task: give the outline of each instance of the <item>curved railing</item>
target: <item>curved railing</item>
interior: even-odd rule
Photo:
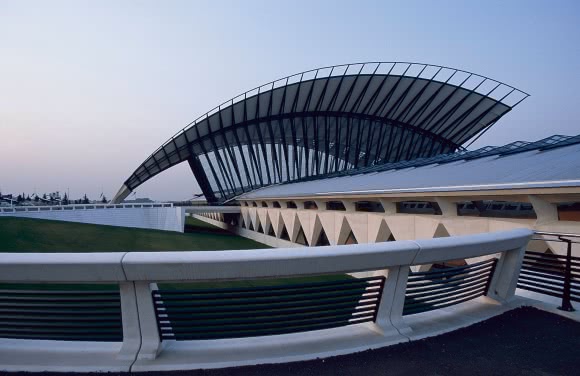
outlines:
[[[310,359],[371,349],[451,330],[505,311],[512,301],[525,248],[533,232],[520,228],[512,231],[424,240],[306,248],[197,252],[154,252],[17,254],[4,253],[0,263],[0,369],[34,371],[136,371],[209,368]],[[472,264],[428,273],[414,267],[459,259],[473,260]],[[215,283],[230,283],[218,288]],[[438,320],[443,312],[446,319]]]

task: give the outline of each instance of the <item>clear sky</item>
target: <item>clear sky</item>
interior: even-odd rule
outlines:
[[[74,199],[85,193],[94,199],[103,191],[110,199],[126,178],[151,152],[189,122],[216,105],[244,91],[286,75],[321,66],[364,61],[410,61],[437,64],[468,70],[505,82],[532,95],[501,120],[475,146],[504,144],[517,139],[536,140],[552,134],[580,135],[580,1],[465,1],[190,1],[0,1],[0,189],[4,192],[43,192],[69,189]],[[158,199],[186,199],[199,190],[186,162],[167,171],[137,189],[137,196]]]

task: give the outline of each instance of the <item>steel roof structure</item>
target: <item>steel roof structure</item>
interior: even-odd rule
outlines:
[[[388,164],[451,153],[461,149],[467,141],[474,140],[529,95],[512,87],[489,78],[464,71],[435,65],[400,62],[385,63],[375,62],[325,67],[293,75],[256,88],[226,102],[200,117],[179,132],[148,157],[125,182],[113,201],[120,202],[133,190],[157,174],[184,161],[188,162],[208,202],[221,203],[261,187]]]
[[[243,199],[252,199],[333,196],[404,193],[476,191],[530,188],[580,187],[580,135],[574,137],[557,135],[535,142],[527,142],[517,141],[501,147],[484,147],[477,150],[452,153],[435,157],[382,165],[375,168],[354,170],[319,180],[306,181],[267,187],[239,196]]]

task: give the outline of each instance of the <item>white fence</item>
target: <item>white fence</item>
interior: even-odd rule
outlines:
[[[66,341],[0,338],[0,370],[45,371],[141,371],[210,368],[311,359],[360,351],[429,336],[462,327],[498,314],[514,307],[514,294],[525,248],[532,234],[529,230],[519,229],[512,231],[425,240],[321,247],[233,251],[187,252],[154,252],[47,254],[2,254],[0,261],[0,282],[12,284],[34,283],[91,284],[110,283],[119,284],[123,342]],[[374,321],[329,329],[247,338],[171,341],[161,340],[153,293],[161,282],[180,283],[298,277],[358,272],[384,278]],[[403,316],[410,266],[460,259],[487,257],[497,255],[498,260],[491,272],[487,288],[487,295],[456,305],[410,316]]]
[[[97,204],[50,206],[19,206],[7,208],[0,208],[0,216],[8,216],[52,220],[125,227],[184,232],[184,209],[180,207],[175,207],[170,203],[148,203],[136,204]]]

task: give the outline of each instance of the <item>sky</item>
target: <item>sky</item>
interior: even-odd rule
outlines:
[[[321,66],[368,61],[407,61],[444,65],[481,74],[516,87],[531,95],[472,146],[500,145],[517,140],[533,141],[555,134],[580,135],[580,1],[494,1],[299,1],[0,1],[0,190],[4,193],[69,191],[71,197],[98,198],[102,192],[111,199],[124,181],[147,156],[185,125],[215,106],[247,90],[284,76]],[[188,199],[200,190],[186,162],[180,164],[137,188],[136,196],[164,200]]]

